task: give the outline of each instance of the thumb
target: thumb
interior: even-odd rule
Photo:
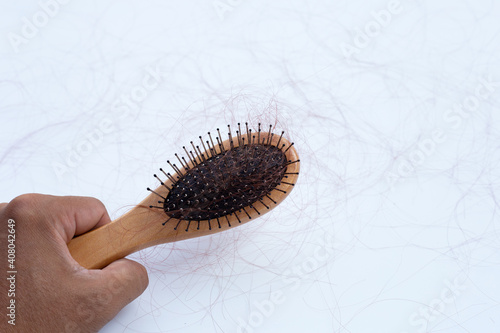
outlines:
[[[113,317],[124,307],[143,293],[147,287],[149,282],[147,272],[144,266],[134,261],[127,259],[121,259],[112,263],[103,269],[94,271],[93,272],[99,275],[99,279],[102,283],[101,286],[105,286],[107,290],[112,296],[107,307],[107,309],[112,317]]]

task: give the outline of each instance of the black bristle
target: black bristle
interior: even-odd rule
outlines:
[[[208,131],[209,140],[204,141],[200,135],[201,146],[197,146],[191,141],[193,151],[188,151],[184,145],[184,149],[189,161],[175,153],[181,167],[167,160],[167,162],[176,173],[171,174],[159,169],[168,179],[169,188],[155,173],[154,177],[169,190],[165,198],[156,192],[148,189],[164,200],[159,202],[163,207],[151,206],[151,208],[163,209],[169,218],[163,225],[173,218],[178,220],[175,231],[181,221],[187,221],[186,231],[193,230],[194,226],[190,228],[191,221],[197,223],[196,230],[200,230],[200,223],[208,223],[208,230],[212,230],[212,220],[216,220],[218,228],[222,228],[220,217],[225,217],[227,221],[227,227],[231,227],[229,216],[234,214],[237,221],[242,224],[239,214],[245,214],[245,221],[263,213],[261,208],[257,209],[254,204],[259,203],[269,211],[271,203],[278,204],[270,192],[276,191],[288,193],[276,187],[281,184],[294,186],[294,183],[282,181],[290,175],[297,175],[298,173],[287,172],[287,166],[300,161],[287,160],[286,154],[292,147],[293,143],[286,148],[282,141],[284,132],[273,144],[272,124],[269,128],[269,132],[261,136],[261,123],[258,124],[258,130],[253,133],[246,122],[244,130],[247,137],[243,136],[241,125],[239,122],[235,137],[232,136],[231,126],[228,124],[228,146],[224,148],[219,128],[214,140]]]

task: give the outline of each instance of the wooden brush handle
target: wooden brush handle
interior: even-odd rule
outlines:
[[[102,268],[114,261],[124,257],[133,252],[161,243],[159,237],[164,236],[163,242],[168,242],[174,240],[176,235],[170,228],[165,228],[161,223],[165,221],[165,214],[150,209],[145,207],[137,206],[129,212],[108,224],[73,239],[68,243],[68,247],[74,259],[82,266],[89,269]]]
[[[240,213],[220,218],[220,228],[216,220],[199,222],[171,219],[164,225],[162,224],[169,219],[164,211],[148,207],[157,205],[158,199],[156,194],[152,193],[126,214],[106,225],[74,238],[67,244],[72,256],[79,264],[88,269],[97,269],[102,268],[114,261],[142,249],[155,245],[208,235],[225,230],[230,228],[229,223],[233,227],[252,220],[248,215]],[[276,187],[279,191],[272,191],[269,197],[264,197],[261,202],[254,203],[253,207],[263,214],[278,205],[293,190],[293,185],[287,184],[282,184]],[[295,184],[300,168],[300,162],[287,165],[287,183]],[[292,145],[285,154],[288,161],[298,161],[298,154]],[[164,186],[160,186],[154,191],[162,196],[168,196],[168,189]],[[222,143],[226,150],[230,149],[230,143],[228,139]],[[270,142],[275,145],[278,143],[278,136],[274,136]],[[289,145],[287,140],[281,137],[279,143]],[[261,133],[262,138],[267,138],[267,133]],[[170,187],[172,183],[166,180],[165,184]],[[205,151],[204,155],[208,158],[209,154]],[[185,169],[181,167],[181,172],[184,173]],[[192,162],[187,167],[192,168]],[[259,215],[253,214],[254,218]],[[237,146],[237,142],[232,144]]]

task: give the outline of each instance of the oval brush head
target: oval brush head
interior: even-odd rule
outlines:
[[[173,170],[173,174],[160,169],[165,178],[154,175],[160,182],[160,186],[154,190],[147,188],[152,193],[132,210],[109,224],[73,239],[68,245],[73,258],[86,268],[102,268],[113,261],[149,246],[212,234],[244,223],[269,211],[281,202],[289,194],[297,180],[301,164],[293,143],[288,142],[282,135],[273,134],[271,125],[268,132],[263,132],[259,124],[257,131],[252,132],[247,123],[243,134],[239,123],[235,138],[228,124],[228,139],[224,141],[219,129],[214,137],[209,133],[206,141],[200,136],[200,146],[191,141],[192,150],[184,149],[188,159],[175,154],[180,165],[167,161]]]

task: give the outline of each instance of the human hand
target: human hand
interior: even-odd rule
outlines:
[[[106,209],[99,200],[87,197],[60,197],[36,194],[25,194],[14,199],[9,203],[0,204],[0,268],[3,275],[0,292],[1,308],[8,312],[1,315],[0,332],[96,332],[114,317],[122,308],[140,295],[148,286],[148,277],[145,268],[138,263],[127,259],[117,260],[101,270],[88,270],[82,267],[71,257],[67,244],[73,237],[110,222]],[[12,310],[12,299],[16,308]]]

